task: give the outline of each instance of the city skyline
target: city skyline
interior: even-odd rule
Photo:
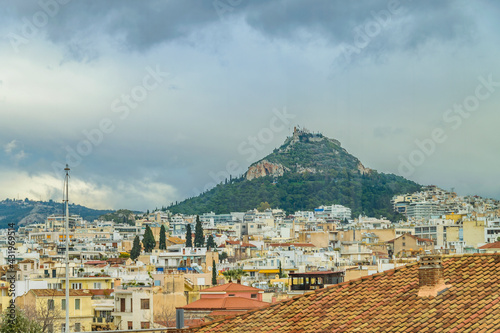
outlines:
[[[496,129],[500,92],[498,17],[500,6],[490,1],[445,1],[437,3],[401,1],[339,2],[319,1],[313,6],[305,1],[214,1],[202,2],[62,1],[49,0],[38,2],[9,1],[0,11],[2,22],[0,48],[0,106],[3,116],[0,134],[0,198],[62,199],[63,165],[71,165],[70,201],[95,208],[146,210],[193,196],[213,185],[229,168],[233,176],[244,174],[248,166],[276,149],[297,125],[337,140],[367,167],[383,172],[394,173],[425,185],[434,184],[447,189],[454,188],[461,195],[473,194],[500,199],[497,173],[500,157],[495,154],[499,138]]]

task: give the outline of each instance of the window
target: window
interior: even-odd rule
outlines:
[[[141,322],[141,329],[149,329],[150,327],[150,323],[148,322]]]
[[[402,244],[402,246],[406,246],[404,241]]]
[[[236,296],[234,295],[236,294],[230,294],[227,296],[232,297]]]
[[[133,328],[133,322],[132,321],[128,321],[128,330],[132,330]]]
[[[76,332],[80,332],[81,330],[81,324],[79,323],[75,323],[74,331]]]
[[[61,325],[61,333],[65,333],[66,331],[65,327],[65,323],[64,323],[62,324]]]
[[[72,283],[71,285],[71,289],[82,289],[82,283]]]
[[[53,299],[49,299],[48,302],[48,310],[54,310],[54,301]]]
[[[150,300],[148,299],[141,299],[141,309],[150,309]]]
[[[254,299],[258,298],[257,297],[257,294],[251,294],[251,298]]]
[[[101,283],[99,282],[95,282],[94,285],[94,289],[101,289]]]
[[[61,308],[62,310],[66,310],[66,301],[67,300],[63,299],[61,301]]]
[[[80,310],[80,299],[75,299],[75,310]]]

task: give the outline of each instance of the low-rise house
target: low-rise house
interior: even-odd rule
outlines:
[[[490,243],[486,244],[480,247],[479,248],[480,253],[500,253],[500,241],[496,241],[498,242]]]
[[[16,306],[23,309],[32,318],[41,323],[46,332],[63,332],[65,324],[66,302],[65,291],[61,290],[47,289],[31,289],[25,294],[16,298]],[[70,331],[75,332],[82,332],[91,330],[93,314],[92,309],[92,295],[89,291],[75,290],[70,290],[69,295],[69,309]]]
[[[227,316],[244,313],[249,310],[256,309],[270,304],[262,301],[264,290],[231,282],[226,284],[205,289],[200,292],[200,299],[177,309],[183,312],[185,318],[192,319],[201,319],[210,320],[223,318]]]
[[[388,243],[392,248],[393,253],[396,257],[405,256],[414,256],[417,254],[423,254],[427,252],[425,251],[432,252],[434,249],[434,241],[430,239],[425,239],[409,234],[404,234],[400,236],[388,242]]]
[[[115,327],[119,330],[134,330],[152,328],[153,326],[153,307],[153,293],[151,288],[132,287],[122,286],[115,289],[114,297],[115,295],[114,321]]]

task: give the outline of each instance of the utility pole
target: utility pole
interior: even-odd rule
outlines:
[[[69,200],[68,196],[69,184],[69,173],[70,169],[67,163],[65,170],[66,174],[65,179],[65,194],[66,216],[65,220],[66,236],[65,260],[66,266],[66,274],[65,279],[66,287],[65,296],[66,302],[65,306],[66,313],[65,332],[68,333],[70,332],[69,325]]]

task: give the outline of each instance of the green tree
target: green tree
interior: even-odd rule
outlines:
[[[212,285],[217,285],[217,270],[215,260],[213,260],[212,271]]]
[[[41,326],[35,320],[28,318],[24,312],[17,309],[15,309],[13,313],[9,312],[8,308],[2,315],[2,319],[0,325],[0,333],[42,333],[43,331]]]
[[[162,250],[166,250],[166,230],[164,225],[162,225],[160,230],[159,245],[159,249]]]
[[[239,267],[236,269],[228,270],[223,272],[224,277],[227,278],[231,283],[233,280],[237,280],[237,283],[241,283],[241,278],[244,276],[248,276],[248,273],[243,270],[243,269]]]
[[[270,204],[266,201],[267,202],[260,202],[259,207],[258,205],[257,209],[259,212],[263,212],[267,209],[270,209],[271,208]]]
[[[142,242],[146,253],[147,251],[148,253],[152,251],[156,245],[156,240],[155,242],[154,236],[150,227],[147,224],[146,228]]]
[[[221,252],[219,255],[219,261],[222,261],[228,258],[228,254],[225,252]]]
[[[208,240],[207,238],[207,243],[206,245],[208,250],[212,249],[216,249],[216,244],[214,240],[213,235],[209,235]]]
[[[186,226],[186,244],[185,246],[190,248],[193,247],[192,240],[192,233],[191,226],[192,225],[188,224]]]
[[[202,225],[198,214],[196,218],[195,234],[195,238],[194,243],[195,247],[203,247],[205,242]]]
[[[279,264],[279,277],[280,279],[283,278],[282,266],[281,261],[280,259]]]
[[[132,249],[130,253],[130,257],[132,260],[136,260],[139,256],[141,252],[141,248],[139,236],[137,234],[135,238],[134,237],[133,245]]]

